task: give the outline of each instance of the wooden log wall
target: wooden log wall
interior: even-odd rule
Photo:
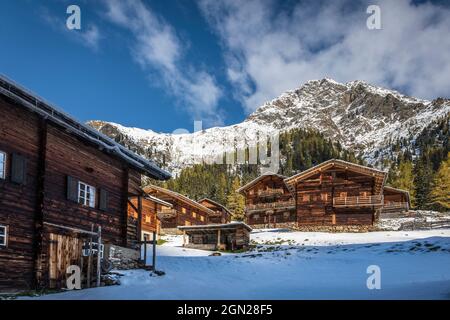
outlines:
[[[0,179],[0,224],[8,226],[8,247],[0,247],[0,290],[4,291],[8,288],[27,289],[35,286],[35,275],[42,285],[48,284],[48,263],[49,238],[46,229],[42,227],[43,223],[49,223],[82,229],[90,231],[92,224],[101,226],[103,242],[119,245],[127,245],[128,216],[127,211],[129,194],[136,195],[140,193],[141,177],[140,173],[130,168],[121,160],[100,150],[95,146],[72,135],[56,125],[49,123],[44,126],[40,117],[2,96],[0,100],[0,150],[7,154],[7,179]],[[69,175],[96,188],[96,207],[91,208],[69,200],[67,196],[67,185]],[[11,157],[14,153],[26,158],[26,179],[23,184],[13,183],[10,176]],[[107,192],[107,208],[100,209],[100,190]],[[57,234],[62,230],[52,230]]]
[[[345,225],[372,225],[376,209],[372,207],[356,207],[338,208],[333,206],[333,198],[341,196],[351,196],[372,195],[374,187],[374,180],[372,176],[357,174],[346,171],[332,169],[318,174],[296,184],[297,221],[298,225],[312,226]]]

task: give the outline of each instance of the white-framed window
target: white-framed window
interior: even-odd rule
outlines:
[[[6,162],[7,156],[5,152],[0,151],[0,179],[5,179],[6,173]]]
[[[96,191],[95,187],[94,187],[82,182],[78,182],[78,201],[80,204],[94,208],[95,206]]]
[[[8,229],[7,226],[1,225],[0,226],[0,246],[7,246]]]

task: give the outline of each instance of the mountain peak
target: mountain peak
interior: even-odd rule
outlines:
[[[185,167],[204,162],[208,158],[221,156],[224,152],[255,145],[261,135],[287,131],[297,128],[316,130],[345,147],[356,152],[371,164],[380,166],[383,155],[389,151],[393,142],[399,139],[412,141],[426,128],[434,123],[437,119],[447,116],[450,112],[450,100],[441,98],[429,101],[406,96],[396,91],[377,87],[360,80],[348,82],[344,84],[328,78],[308,81],[296,89],[285,92],[277,98],[265,103],[254,111],[244,122],[226,127],[211,128],[198,133],[176,135],[156,133],[150,130],[124,127],[118,124],[96,121],[90,123],[93,127],[133,148],[145,156],[151,157],[157,161],[166,163],[175,174]]]

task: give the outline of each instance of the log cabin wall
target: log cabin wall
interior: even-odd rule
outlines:
[[[161,227],[164,232],[178,232],[177,228],[178,226],[193,225],[204,225],[209,223],[209,216],[211,212],[209,209],[182,195],[172,191],[154,186],[150,186],[143,189],[146,193],[171,204],[173,207],[170,211],[174,213],[161,219]]]
[[[272,227],[288,225],[296,222],[295,206],[295,202],[291,192],[287,189],[282,176],[276,175],[267,175],[259,178],[259,180],[244,190],[246,206],[246,223],[252,226]]]
[[[137,194],[140,190],[141,174],[117,158],[100,151],[97,147],[75,137],[58,126],[44,120],[33,113],[2,96],[0,100],[0,111],[2,115],[0,119],[0,151],[6,153],[6,178],[0,180],[0,226],[7,226],[7,246],[0,246],[0,290],[29,289],[37,285],[45,287],[49,284],[48,257],[50,234],[66,234],[64,230],[46,225],[51,224],[81,229],[90,231],[92,225],[101,226],[103,242],[122,246],[127,244],[127,213],[126,209],[128,194]],[[74,181],[81,181],[96,188],[95,208],[79,204],[77,200],[68,200],[68,176]],[[16,182],[18,173],[11,168],[13,160],[23,164],[19,167],[26,174],[22,182]],[[100,193],[107,195],[106,206],[100,209]]]
[[[231,220],[231,213],[221,205],[217,204],[210,200],[205,198],[205,199],[200,200],[199,203],[215,212],[215,214],[209,216],[209,223],[216,224],[220,224],[229,223]]]
[[[34,221],[37,199],[37,177],[34,173],[38,171],[38,158],[40,141],[39,128],[39,118],[34,115],[24,113],[22,109],[12,105],[0,96],[0,150],[6,154],[5,178],[0,180],[0,224],[7,227],[7,241],[6,246],[0,246],[0,292],[12,287],[26,289],[32,287],[34,263],[33,258]],[[22,183],[15,183],[11,181],[11,165],[13,153],[27,158],[26,180]]]
[[[157,213],[160,209],[161,205],[151,200],[146,198],[142,198],[142,215],[140,227],[141,231],[141,236],[139,237],[139,241],[143,241],[143,233],[150,234],[154,232],[158,232],[158,228]],[[130,203],[128,207],[128,216],[136,220],[138,219],[139,215],[138,211],[135,209],[139,209],[139,197],[134,197],[130,199]]]

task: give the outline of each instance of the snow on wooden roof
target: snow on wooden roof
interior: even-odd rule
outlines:
[[[159,192],[168,196],[171,197],[188,204],[201,210],[211,215],[214,215],[215,213],[214,211],[195,201],[189,198],[188,197],[174,191],[167,189],[154,185],[149,185],[143,189],[145,193],[149,194],[152,190],[153,191]]]
[[[101,150],[116,156],[141,172],[155,179],[162,180],[166,180],[172,177],[170,173],[160,168],[152,161],[148,160],[133,152],[91,127],[78,121],[54,105],[25,88],[3,75],[0,75],[0,93],[33,112],[46,119],[66,129],[67,132],[96,145]]]
[[[376,183],[377,191],[382,192],[382,188],[384,184],[387,177],[387,172],[353,163],[338,159],[330,159],[295,175],[285,179],[284,181],[290,190],[292,190],[296,182],[300,181],[329,168],[335,167],[340,167],[350,171],[353,171],[368,175],[374,176],[376,179]]]
[[[252,231],[253,230],[250,226],[243,222],[238,221],[234,221],[229,223],[223,224],[216,224],[200,225],[182,226],[178,226],[178,229],[186,231],[193,230],[208,230],[227,229],[234,229],[240,226],[242,226],[248,230],[248,231]]]
[[[229,214],[231,214],[231,212],[228,208],[221,204],[215,201],[208,198],[204,198],[200,200],[197,202],[201,204],[203,202],[208,202],[212,204],[220,207],[224,209]]]
[[[249,189],[257,183],[263,179],[267,177],[275,176],[281,179],[282,180],[286,179],[287,177],[282,175],[271,172],[267,172],[263,174],[254,179],[243,186],[236,190],[239,194],[240,193]]]

